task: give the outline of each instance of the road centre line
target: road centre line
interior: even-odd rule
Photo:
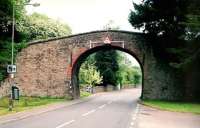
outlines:
[[[107,105],[105,104],[102,105],[97,108],[101,109],[105,107]]]
[[[82,114],[82,116],[86,116],[96,111],[95,109],[92,110],[86,113]]]
[[[132,117],[133,122],[135,119],[136,121],[136,116]]]
[[[69,121],[58,126],[55,128],[61,128],[74,122],[76,121],[74,120],[70,120],[72,121]]]

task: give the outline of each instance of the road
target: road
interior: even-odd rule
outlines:
[[[134,123],[132,119],[135,118],[138,108],[137,101],[140,95],[140,89],[127,89],[127,90],[105,93],[101,93],[94,96],[88,101],[87,102],[83,102],[69,106],[44,113],[26,118],[24,119],[3,124],[0,124],[0,128],[129,128]]]

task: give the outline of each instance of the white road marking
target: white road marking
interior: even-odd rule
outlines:
[[[21,117],[19,118],[22,119],[23,119],[28,117],[30,117],[26,115]]]
[[[136,116],[135,116],[131,118],[133,119],[131,120],[136,120]]]
[[[70,120],[72,121],[69,121],[58,126],[55,128],[61,128],[74,122],[76,121],[74,120]]]
[[[92,110],[86,113],[82,114],[82,116],[86,116],[96,111],[95,109]]]
[[[100,106],[97,108],[101,109],[105,107],[107,105],[105,104]]]
[[[137,113],[133,113],[132,115],[133,117],[137,115]]]
[[[134,124],[134,122],[131,122],[131,126],[135,125]]]

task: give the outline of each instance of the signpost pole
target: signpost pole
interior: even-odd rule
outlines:
[[[10,87],[10,91],[9,104],[9,111],[12,111],[13,107],[13,101],[12,90],[12,86],[14,79],[13,81],[14,77],[14,74],[12,72],[10,75],[10,82],[11,86]]]

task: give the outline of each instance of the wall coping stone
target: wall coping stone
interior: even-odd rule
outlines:
[[[120,30],[98,30],[94,31],[86,32],[82,33],[74,34],[66,36],[52,38],[39,40],[34,41],[30,42],[28,42],[28,46],[42,43],[46,43],[50,41],[60,40],[61,39],[65,39],[78,36],[90,34],[100,33],[109,32],[113,32],[124,33],[128,34],[143,35],[147,35],[144,33],[134,32],[130,31]]]

